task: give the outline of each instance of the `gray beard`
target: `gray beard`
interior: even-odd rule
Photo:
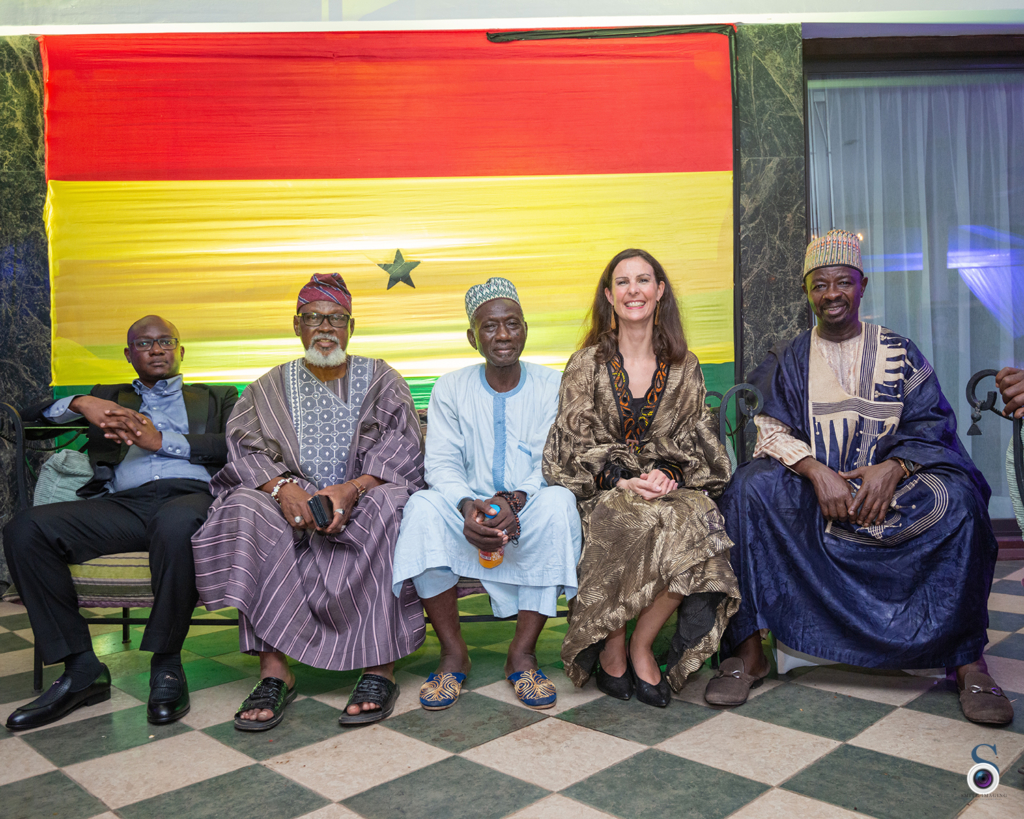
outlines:
[[[321,368],[332,368],[339,367],[346,362],[347,358],[346,351],[340,347],[335,348],[330,354],[324,354],[311,345],[305,352],[305,361],[310,365]]]

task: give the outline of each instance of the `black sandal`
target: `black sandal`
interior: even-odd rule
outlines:
[[[359,679],[348,700],[345,711],[339,719],[339,724],[343,726],[374,723],[385,719],[392,714],[399,696],[399,684],[379,675],[364,673]],[[368,703],[377,704],[379,708],[350,715],[347,710],[350,705]]]
[[[260,680],[243,702],[235,715],[234,725],[237,730],[254,732],[270,730],[282,721],[285,707],[296,698],[296,685],[288,688],[283,680],[273,677],[268,677]],[[248,719],[241,719],[240,714],[253,709],[273,711],[273,715],[269,720],[263,721]]]

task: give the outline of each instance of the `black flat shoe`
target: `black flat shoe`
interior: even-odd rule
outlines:
[[[171,670],[162,668],[150,682],[151,690],[147,706],[147,719],[150,724],[159,725],[171,723],[188,714],[190,709],[189,691],[183,669]]]
[[[79,707],[94,705],[110,699],[111,676],[107,667],[101,663],[102,669],[94,681],[86,688],[77,692],[69,691],[71,682],[69,677],[62,675],[53,682],[49,690],[37,699],[15,710],[8,718],[6,726],[9,730],[16,731],[40,727],[58,721]]]
[[[633,696],[633,682],[627,663],[627,670],[620,676],[613,676],[604,671],[600,666],[595,676],[596,686],[603,693],[619,700],[628,701]]]
[[[671,690],[664,672],[661,672],[661,677],[657,685],[653,685],[640,678],[636,672],[630,659],[627,654],[628,670],[632,678],[637,700],[645,704],[657,707],[667,707],[671,700]]]

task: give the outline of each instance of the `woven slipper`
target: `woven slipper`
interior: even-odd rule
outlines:
[[[764,676],[755,677],[745,672],[743,661],[737,657],[730,657],[722,662],[715,676],[708,682],[704,694],[705,701],[712,705],[727,706],[736,706],[745,703],[751,689],[759,687],[762,683],[768,672]]]
[[[557,694],[555,686],[540,669],[520,672],[515,672],[506,678],[513,685],[516,696],[523,705],[535,710],[542,710],[550,708],[555,705]]]
[[[364,673],[359,679],[346,705],[346,710],[339,719],[339,724],[344,726],[374,723],[386,719],[393,712],[399,696],[399,684],[379,675]],[[353,714],[346,713],[349,705],[367,703],[375,703],[380,708]]]
[[[268,677],[260,680],[244,701],[236,713],[234,722],[236,730],[255,732],[270,730],[282,721],[285,707],[295,699],[297,692],[296,685],[288,688],[283,680],[273,677]],[[267,709],[273,712],[272,718],[265,721],[242,719],[239,717],[243,712],[254,709]]]
[[[457,672],[432,673],[421,687],[419,694],[420,704],[425,710],[434,711],[444,710],[454,705],[460,695],[462,686],[468,675]]]
[[[963,689],[959,689],[959,696],[962,712],[967,719],[975,723],[983,724],[1002,725],[1009,724],[1014,719],[1013,706],[1002,690],[989,675],[979,672],[969,672],[965,676]]]

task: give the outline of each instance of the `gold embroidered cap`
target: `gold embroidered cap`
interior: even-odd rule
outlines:
[[[803,278],[818,268],[840,265],[848,266],[857,270],[863,274],[863,269],[859,241],[857,235],[849,231],[838,229],[832,229],[823,236],[813,239],[809,244],[806,252],[803,270]]]

